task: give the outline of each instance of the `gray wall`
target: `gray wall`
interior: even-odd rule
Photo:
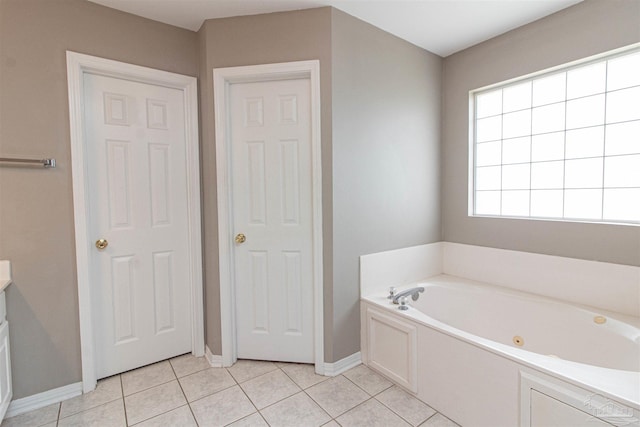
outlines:
[[[441,240],[440,215],[440,106],[441,58],[340,11],[334,9],[332,14],[333,184],[333,322],[333,360],[338,360],[359,351],[359,255],[433,242]]]
[[[198,33],[198,39],[201,65],[200,72],[202,158],[205,254],[206,343],[214,354],[221,354],[218,248],[216,188],[215,145],[212,72],[213,68],[320,59],[322,157],[323,169],[323,222],[325,294],[325,330],[331,331],[332,326],[331,319],[332,236],[331,211],[332,202],[331,183],[331,44],[330,36],[331,14],[330,7],[299,11],[207,20]],[[325,357],[330,357],[331,335],[325,335]]]
[[[207,344],[215,355],[221,353],[219,306],[219,267],[217,261],[217,211],[215,185],[215,153],[213,95],[211,72],[212,68],[313,59],[319,59],[321,66],[322,129],[325,362],[333,362],[359,351],[359,294],[358,257],[363,254],[440,240],[439,124],[441,61],[438,57],[339,11],[329,8],[242,17],[208,20],[199,32],[201,89],[201,112],[205,223]]]
[[[444,240],[453,242],[633,265],[640,265],[640,227],[630,226],[511,219],[475,218],[467,217],[468,163],[468,92],[473,89],[551,67],[640,41],[640,0],[587,0],[574,6],[448,57],[444,60],[442,113],[443,117],[442,163],[443,171],[442,201],[444,233]]]
[[[55,157],[58,167],[50,170],[4,166],[0,168],[0,259],[12,260],[14,283],[7,291],[8,318],[10,326],[14,399],[81,381],[79,329],[75,256],[66,71],[66,49],[188,75],[197,75],[196,33],[169,26],[80,0],[0,0],[0,156]]]

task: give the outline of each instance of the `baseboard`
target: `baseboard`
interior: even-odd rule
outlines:
[[[223,360],[221,355],[216,355],[212,354],[212,353],[208,346],[205,346],[205,356],[210,365],[217,368],[223,367]]]
[[[53,404],[82,394],[82,382],[78,382],[69,385],[50,390],[30,396],[14,400],[10,404],[4,418],[8,418]]]
[[[338,361],[333,363],[324,363],[324,376],[336,376],[362,363],[361,357],[361,353],[357,352]]]

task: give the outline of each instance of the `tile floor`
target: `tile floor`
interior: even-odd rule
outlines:
[[[102,427],[119,426],[235,426],[290,426],[295,427],[318,426],[367,426],[393,427],[398,426],[451,427],[457,425],[363,365],[358,366],[336,377],[324,377],[315,374],[312,365],[239,360],[232,368],[212,368],[204,358],[184,355],[99,381],[97,388],[92,392],[37,410],[4,420],[0,427],[27,426],[31,427],[96,426]]]

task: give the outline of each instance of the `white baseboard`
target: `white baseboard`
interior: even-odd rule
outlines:
[[[69,385],[50,390],[30,396],[14,400],[9,405],[5,418],[9,418],[18,415],[56,403],[82,394],[83,388],[82,382],[78,382]]]
[[[362,363],[361,357],[361,353],[357,352],[338,361],[333,363],[324,363],[324,376],[336,376]]]
[[[222,355],[216,355],[212,354],[212,353],[208,346],[205,346],[205,356],[207,360],[212,367],[216,367],[219,368],[223,367],[223,362]]]

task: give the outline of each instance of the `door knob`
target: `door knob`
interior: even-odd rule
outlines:
[[[240,233],[235,236],[235,242],[239,244],[243,243],[246,241],[246,237],[244,234]]]
[[[108,245],[108,241],[105,239],[100,239],[96,241],[95,246],[100,250],[105,249]]]

